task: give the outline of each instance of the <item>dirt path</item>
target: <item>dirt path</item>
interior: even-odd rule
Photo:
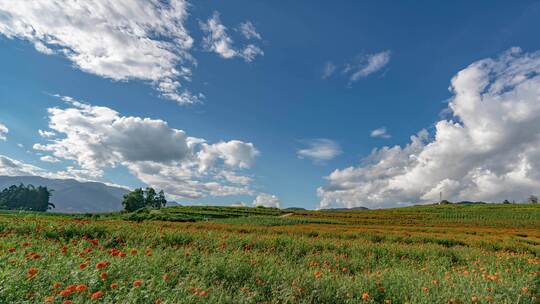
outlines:
[[[289,217],[295,214],[293,213],[288,213],[286,214],[280,215],[280,217]]]

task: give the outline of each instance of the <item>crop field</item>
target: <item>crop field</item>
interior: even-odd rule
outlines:
[[[315,211],[228,207],[174,207],[157,210],[141,210],[131,214],[69,215],[7,212],[0,214],[0,303],[349,303],[540,303],[540,205],[506,205],[475,205],[421,206],[382,210],[348,211]]]

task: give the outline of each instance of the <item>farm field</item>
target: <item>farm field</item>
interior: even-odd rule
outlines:
[[[174,207],[157,210],[140,210],[131,214],[73,215],[5,212],[0,214],[0,303],[433,303],[540,303],[540,205],[499,205],[466,205],[420,206],[381,210],[341,211],[315,211],[233,207]]]

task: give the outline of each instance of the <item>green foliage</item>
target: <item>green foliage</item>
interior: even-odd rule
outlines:
[[[261,208],[239,207],[217,206],[173,206],[156,210],[152,210],[148,208],[143,208],[124,216],[124,219],[135,221],[154,220],[177,222],[204,221],[215,219],[220,219],[244,217],[259,216],[278,216],[283,214],[284,212],[276,208]]]
[[[530,251],[540,248],[538,224],[540,205],[499,205],[495,206],[422,206],[396,209],[348,212],[314,212],[303,215],[296,213],[282,217],[277,209],[240,208],[200,206],[156,209],[144,208],[131,213],[150,216],[169,216],[176,214],[217,218],[211,221],[188,223],[147,222],[135,223],[107,218],[74,220],[75,216],[4,212],[0,214],[0,303],[43,303],[51,296],[56,304],[68,300],[77,303],[292,303],[304,304],[321,303],[413,303],[418,304],[445,303],[536,303],[540,284],[539,268],[540,254]],[[334,225],[322,219],[312,218],[312,214],[334,216],[366,217],[362,224]],[[77,284],[85,284],[89,289],[61,297],[60,291]],[[523,218],[524,214],[530,214],[528,225],[512,219]],[[111,264],[98,270],[96,264],[102,260]],[[103,292],[102,297],[93,300],[90,296],[97,291]],[[30,267],[39,270],[33,278],[28,275]],[[134,286],[133,280],[141,280],[142,286]],[[124,256],[114,255],[112,250],[123,252]],[[381,224],[382,217],[387,217],[388,222]],[[272,225],[281,222],[295,225]],[[83,270],[80,264],[88,264]],[[57,282],[61,288],[53,288]],[[110,287],[113,282],[118,288]],[[530,242],[528,250],[525,241]]]
[[[17,210],[21,210],[38,211],[42,212],[55,207],[54,204],[49,202],[52,190],[47,189],[47,187],[38,186],[37,188],[32,185],[25,186],[21,183],[19,186],[13,185],[8,188],[6,188],[0,192],[0,209]]]
[[[137,188],[130,192],[125,195],[124,196],[122,204],[127,212],[132,212],[146,207],[153,208],[160,208],[165,206],[167,202],[164,193],[162,189],[157,195],[155,190],[151,187],[147,187],[145,191],[141,188]]]

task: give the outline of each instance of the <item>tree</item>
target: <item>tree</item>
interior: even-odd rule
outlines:
[[[20,210],[41,211],[43,212],[55,207],[50,201],[52,190],[50,190],[46,187],[38,186],[37,188],[32,185],[25,186],[21,183],[19,186],[13,185],[8,188],[3,189],[0,193],[0,209]]]
[[[503,204],[510,204],[510,202],[509,201],[505,199],[503,202]]]
[[[532,195],[528,198],[528,202],[532,204],[538,204],[538,197],[534,195]]]
[[[151,187],[147,187],[145,191],[145,196],[146,194],[145,201],[145,206],[149,207],[156,208],[155,204],[156,196],[156,191],[152,188]]]
[[[163,190],[161,190],[158,195],[155,190],[151,187],[147,187],[144,191],[142,188],[137,188],[125,195],[122,203],[126,211],[131,212],[145,207],[152,208],[160,208],[165,206],[167,202]]]
[[[165,207],[166,203],[167,205],[167,199],[166,201],[165,195],[163,190],[162,189],[159,193],[157,199],[156,197],[156,202],[155,207],[158,208]]]
[[[144,192],[141,188],[137,188],[132,191],[124,195],[122,205],[123,205],[125,210],[129,212],[132,212],[145,206],[145,201]]]

